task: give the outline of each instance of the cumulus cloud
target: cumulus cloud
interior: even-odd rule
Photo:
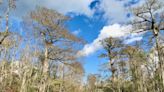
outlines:
[[[104,11],[104,18],[108,19],[110,23],[124,22],[127,21],[127,13],[128,13],[126,9],[125,8],[124,4],[128,2],[128,0],[120,0],[122,1],[118,0],[102,0],[100,6],[101,10]]]
[[[117,38],[124,37],[122,38],[130,36],[129,37],[130,39],[125,42],[128,43],[129,43],[140,40],[143,38],[141,37],[136,34],[131,34],[132,27],[131,25],[123,26],[119,25],[121,24],[114,24],[112,25],[106,26],[101,30],[99,35],[98,36],[92,43],[88,44],[86,44],[82,50],[78,52],[78,55],[81,56],[87,56],[101,49],[102,48],[101,41],[105,39],[106,38],[110,37]]]
[[[129,10],[129,6],[132,7],[140,5],[142,5],[145,0],[101,0],[100,6],[100,10],[104,12],[104,15],[103,15],[105,19],[107,19],[109,24],[119,23],[123,23],[126,22],[131,19],[131,12]]]
[[[89,16],[90,16],[94,13],[93,12],[90,8],[89,6],[93,0],[18,0],[17,3],[17,11],[19,11],[19,13],[18,12],[15,14],[18,14],[22,15],[26,13],[27,11],[32,10],[37,6],[42,6],[52,9],[54,9],[61,13],[66,14],[70,12],[72,12],[76,14],[83,14]]]

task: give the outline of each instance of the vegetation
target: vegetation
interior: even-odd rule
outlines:
[[[163,3],[158,0],[146,0],[145,3],[137,7],[135,7],[131,9],[134,17],[133,21],[131,23],[133,26],[133,31],[134,33],[138,33],[147,32],[152,34],[147,45],[151,45],[150,44],[149,42],[153,42],[153,43],[150,49],[145,50],[145,41],[143,45],[142,43],[144,42],[136,42],[136,44],[131,45],[123,44],[121,39],[112,38],[108,38],[104,41],[103,42],[104,49],[106,50],[107,54],[102,54],[101,56],[106,57],[110,60],[109,69],[111,72],[111,77],[109,78],[109,82],[105,82],[105,92],[157,92],[163,92],[164,90],[164,73],[163,66],[164,68],[163,61],[163,54],[163,42],[161,38],[163,27],[163,15],[164,11],[162,10],[163,6]],[[144,45],[144,48],[141,47]]]
[[[9,23],[9,19],[10,13],[15,7],[15,0],[8,0],[8,7],[7,12],[4,18],[6,22],[5,30],[1,32],[0,37],[1,35],[0,45],[1,43],[1,47],[0,78],[0,91],[3,92],[79,92],[82,90],[80,87],[82,83],[82,79],[84,74],[84,70],[82,64],[75,55],[79,49],[74,47],[77,45],[81,44],[81,39],[78,38],[70,33],[65,27],[65,23],[68,19],[68,18],[55,11],[46,8],[38,7],[35,11],[31,11],[29,15],[25,17],[23,24],[27,30],[22,36],[20,33],[16,32],[10,28]]]
[[[3,11],[5,16],[1,16],[3,21],[5,21],[5,28],[0,30],[0,92],[164,92],[164,55],[163,42],[161,38],[162,32],[164,29],[164,18],[163,3],[158,0],[146,0],[145,4],[131,9],[133,14],[134,18],[130,24],[133,26],[133,33],[151,32],[150,42],[152,42],[152,46],[146,49],[143,46],[142,42],[137,42],[134,44],[125,44],[123,39],[109,37],[102,41],[105,52],[100,55],[101,58],[106,58],[109,62],[105,64],[102,70],[106,68],[108,70],[104,71],[110,73],[105,79],[99,74],[92,74],[88,75],[85,84],[83,79],[85,72],[83,67],[83,63],[80,60],[76,55],[79,49],[77,45],[82,45],[83,43],[82,39],[81,39],[70,33],[70,32],[66,27],[66,22],[69,21],[69,17],[63,15],[54,10],[49,9],[42,7],[38,7],[32,11],[24,18],[23,23],[25,32],[21,34],[13,29],[10,25],[10,17],[16,8],[16,0],[7,0],[7,10]],[[149,41],[144,42],[148,45],[150,45]]]

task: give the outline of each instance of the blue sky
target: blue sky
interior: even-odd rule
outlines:
[[[131,26],[126,24],[131,17],[130,13],[127,9],[129,6],[138,4],[143,0],[91,0],[41,0],[18,0],[17,4],[17,8],[14,12],[14,16],[11,23],[12,23],[16,30],[19,30],[19,32],[22,32],[21,25],[21,16],[23,16],[29,12],[29,11],[34,9],[37,5],[46,7],[57,11],[72,18],[67,24],[68,29],[75,35],[82,38],[87,42],[81,49],[78,54],[82,57],[84,58],[82,62],[84,62],[84,66],[86,74],[87,75],[91,73],[96,73],[100,72],[98,71],[100,67],[99,65],[109,61],[106,59],[102,59],[98,58],[98,57],[102,51],[103,53],[102,47],[99,41],[111,36],[112,37],[118,37],[129,38],[131,39],[126,42],[131,42],[142,39],[142,37],[135,34],[130,34],[129,31],[131,28]]]
[[[69,29],[74,33],[75,32],[77,36],[81,37],[89,44],[93,43],[94,40],[97,39],[101,31],[104,27],[105,26],[109,26],[114,24],[115,23],[119,23],[121,24],[125,22],[130,16],[129,12],[123,11],[126,7],[139,2],[139,0],[126,0],[123,2],[124,1],[110,0],[105,0],[101,2],[97,0],[90,3],[90,8],[93,9],[94,9],[94,13],[92,16],[82,15],[74,16],[73,18],[68,24]],[[87,55],[84,55],[84,60],[85,64],[84,64],[86,75],[90,74],[91,73],[98,73],[100,68],[100,66],[103,62],[104,63],[109,61],[106,59],[101,59],[97,57],[104,51],[101,49],[94,51],[94,53],[91,53]],[[109,6],[111,1],[113,2],[111,3],[115,3],[117,4],[115,5],[119,7],[112,6],[108,8],[110,8],[111,8],[111,11],[107,9],[108,10],[103,9],[101,5],[101,3],[109,3]],[[109,12],[110,13],[115,12],[119,14],[119,11],[121,11],[121,14],[118,16],[110,16],[110,14],[105,14]],[[120,15],[124,17],[125,16],[125,18],[121,18],[118,17],[120,17]],[[113,11],[112,8],[117,8]],[[113,18],[119,18],[118,20],[117,20]],[[122,4],[123,5],[117,5],[120,4]],[[124,13],[125,15],[123,15]],[[120,19],[122,19],[121,21]],[[77,34],[76,32],[77,30]],[[117,9],[118,8],[118,11]],[[94,46],[93,47],[94,49]]]
[[[68,28],[73,32],[78,31],[78,33],[76,34],[74,34],[82,38],[88,43],[92,43],[93,40],[96,39],[100,31],[106,24],[105,20],[103,19],[101,15],[97,15],[96,19],[95,17],[90,18],[84,15],[80,15],[78,16],[74,16],[72,20],[68,22]],[[97,73],[99,72],[98,69],[100,68],[100,64],[103,62],[105,62],[105,60],[98,58],[99,53],[100,55],[100,50],[99,52],[97,52],[88,56],[84,56],[83,58],[84,58],[82,62],[84,62],[84,66],[86,75],[91,74]]]

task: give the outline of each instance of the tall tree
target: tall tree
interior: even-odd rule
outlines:
[[[53,54],[55,54],[53,50],[51,49],[57,49],[55,50],[61,53],[65,51],[65,50],[70,51],[72,51],[67,47],[62,45],[66,44],[65,45],[69,42],[69,43],[74,42],[78,42],[79,40],[79,39],[70,33],[64,26],[64,24],[68,18],[60,14],[53,10],[48,9],[39,7],[36,11],[31,12],[31,18],[36,22],[36,26],[34,26],[37,32],[37,36],[41,38],[45,47],[45,52],[43,64],[44,66],[43,72],[48,72],[48,66],[49,68],[48,61],[49,60],[57,60],[62,61],[61,58],[57,58],[50,55]],[[65,49],[66,48],[68,49]]]
[[[127,67],[125,66],[119,67],[120,63],[126,63],[125,61],[126,59],[125,60],[125,55],[123,55],[122,51],[125,47],[126,46],[121,39],[117,38],[114,38],[110,37],[102,41],[102,44],[105,50],[105,53],[101,54],[100,57],[107,58],[108,58],[109,62],[108,65],[109,63],[108,67],[109,65],[109,70],[111,71],[110,82],[111,80],[110,86],[111,90],[116,91],[116,90],[119,91],[120,89],[121,80],[120,83],[118,83],[118,80],[121,79],[121,72],[125,71],[123,69],[123,67]],[[123,70],[121,71],[118,70]],[[124,65],[126,64],[122,64]]]
[[[164,13],[163,9],[164,4],[162,0],[145,0],[143,4],[136,7],[132,9],[133,15],[134,15],[134,19],[132,23],[134,28],[134,30],[138,30],[137,31],[133,31],[138,33],[143,32],[152,32],[152,38],[155,38],[155,43],[156,49],[158,53],[158,54],[157,58],[158,56],[159,63],[158,61],[159,67],[161,69],[157,69],[160,71],[158,71],[161,81],[163,81],[163,84],[162,84],[164,87],[164,68],[163,63],[164,65],[163,61],[164,61],[162,54],[163,53],[160,45],[162,44],[159,43],[160,41],[159,37],[162,30],[164,30]]]
[[[16,3],[15,5],[16,1],[17,0],[7,0],[7,10],[5,12],[5,17],[4,15],[6,23],[5,27],[6,25],[5,32],[0,32],[0,34],[2,37],[0,40],[0,44],[2,44],[2,43],[5,39],[6,38],[8,37],[9,33],[9,19],[10,13],[12,10],[13,9],[17,8],[16,7]],[[3,3],[3,2],[2,1],[2,3]]]
[[[33,20],[34,26],[34,30],[36,34],[36,38],[37,36],[43,45],[44,49],[44,55],[42,55],[43,70],[43,74],[47,76],[48,74],[49,76],[49,70],[50,66],[49,65],[50,61],[55,61],[63,63],[65,65],[69,65],[68,62],[76,59],[75,53],[76,55],[76,50],[73,46],[74,43],[78,43],[80,40],[75,36],[70,33],[65,27],[65,23],[68,19],[67,17],[53,10],[45,8],[39,7],[38,7],[36,11],[32,11],[31,13],[31,17],[34,21]],[[45,89],[42,89],[43,92],[44,92]],[[66,60],[67,62],[65,62]]]
[[[96,88],[96,83],[97,79],[95,75],[94,74],[90,74],[88,77],[87,82],[88,80],[88,85],[89,89],[88,87],[88,92],[95,92]]]

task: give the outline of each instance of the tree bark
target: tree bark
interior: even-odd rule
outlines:
[[[48,47],[46,44],[44,55],[43,68],[43,77],[41,81],[41,85],[39,91],[40,92],[46,92],[47,82],[48,74],[49,68],[48,55]]]
[[[48,74],[49,63],[48,60],[48,47],[46,46],[45,50],[45,54],[43,64],[43,74],[46,75]]]
[[[158,61],[159,59],[158,63],[159,67],[158,66],[159,71],[157,71],[157,73],[160,77],[160,79],[162,82],[162,87],[164,87],[164,72],[163,59],[161,55],[162,54],[161,51],[159,42],[158,35],[154,34],[155,35],[156,45],[157,52],[158,56]],[[156,31],[155,27],[153,31],[155,32]],[[159,31],[158,30],[158,32],[159,32]],[[160,88],[161,88],[161,87],[160,86]]]

